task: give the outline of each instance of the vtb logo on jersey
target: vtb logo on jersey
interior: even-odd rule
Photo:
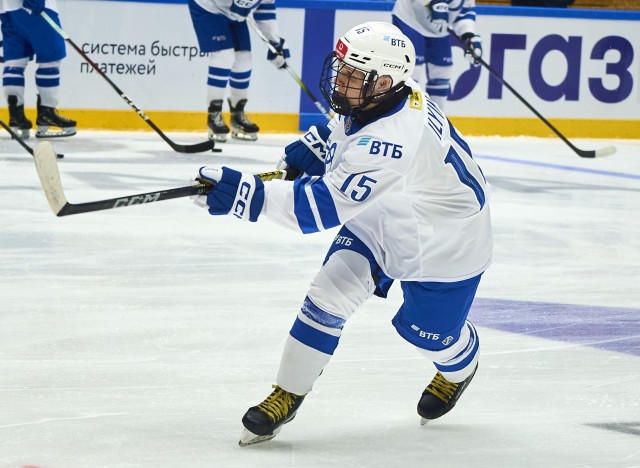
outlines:
[[[370,137],[361,137],[355,146],[369,146],[369,154],[374,155],[380,155],[384,157],[390,157],[394,159],[398,159],[402,157],[402,150],[403,146],[389,142],[375,140]]]

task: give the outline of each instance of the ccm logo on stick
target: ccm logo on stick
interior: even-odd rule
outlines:
[[[149,194],[142,196],[136,196],[121,198],[114,203],[114,207],[127,206],[148,203],[158,201],[160,197],[160,192],[155,194]]]

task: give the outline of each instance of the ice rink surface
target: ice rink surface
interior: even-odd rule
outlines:
[[[237,446],[243,413],[271,393],[286,335],[336,230],[307,236],[285,230],[264,219],[253,225],[225,217],[211,217],[187,198],[58,218],[49,209],[30,156],[3,132],[0,141],[0,468],[72,468],[348,467],[640,468],[640,141],[573,140],[580,149],[595,149],[615,143],[619,153],[607,159],[581,159],[558,139],[512,138],[467,138],[494,190],[491,202],[495,234],[494,263],[484,276],[470,318],[478,328],[481,344],[480,369],[453,412],[421,428],[415,405],[436,369],[397,335],[390,322],[402,300],[397,284],[387,300],[372,298],[346,326],[338,350],[294,420],[271,442],[243,449]],[[66,157],[58,163],[68,201],[78,203],[188,185],[201,165],[228,166],[252,172],[270,171],[292,135],[263,135],[256,144],[226,143],[221,154],[176,154],[154,133],[80,132],[76,137],[52,143]],[[204,134],[172,133],[170,137],[181,144],[202,141]]]

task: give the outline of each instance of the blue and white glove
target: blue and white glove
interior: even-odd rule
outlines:
[[[225,167],[220,168],[200,167],[198,178],[213,185],[206,195],[197,196],[194,201],[196,205],[208,208],[208,212],[212,215],[232,215],[242,220],[257,221],[264,204],[264,183],[257,177],[251,174],[244,173]]]
[[[290,57],[290,52],[286,45],[286,41],[281,37],[279,42],[269,41],[275,50],[275,52],[273,52],[270,47],[267,56],[267,60],[271,62],[276,68],[281,69],[286,68],[287,64],[286,59]]]
[[[462,39],[465,45],[465,57],[469,62],[475,66],[481,65],[477,58],[482,58],[482,41],[480,36],[474,33],[469,32],[462,35],[461,39]]]
[[[31,15],[36,16],[40,15],[44,11],[45,7],[45,0],[24,0],[23,4],[23,8],[28,11]]]
[[[429,10],[431,18],[431,24],[434,30],[440,33],[446,33],[449,22],[449,6],[447,0],[432,0],[428,5]]]
[[[326,142],[331,132],[327,125],[319,124],[318,125],[310,127],[308,131],[297,140],[285,147],[285,152],[276,168],[281,169],[292,168],[310,176],[324,175],[325,171]]]

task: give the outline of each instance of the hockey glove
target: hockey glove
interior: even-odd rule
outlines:
[[[36,16],[40,15],[44,11],[45,7],[45,0],[24,0],[23,4],[23,8],[28,11],[31,15]]]
[[[242,220],[257,221],[264,204],[264,183],[257,177],[251,174],[242,173],[226,167],[220,169],[208,167],[201,167],[199,171],[199,179],[213,185],[206,195],[198,197],[195,201],[196,205],[203,206],[201,197],[206,197],[206,206],[210,215],[232,215]]]
[[[287,67],[286,59],[290,57],[290,52],[286,45],[285,39],[281,38],[279,42],[269,41],[275,50],[274,52],[269,48],[267,59],[269,61],[280,70]]]
[[[310,129],[296,141],[290,144],[285,148],[285,152],[277,168],[280,169],[293,168],[309,176],[324,175],[325,171],[326,143],[330,133],[329,126],[322,124],[308,128]]]
[[[468,32],[462,35],[461,39],[462,39],[465,45],[465,58],[471,63],[475,66],[477,66],[481,63],[477,60],[482,57],[482,41],[480,36],[476,34]]]
[[[428,5],[429,10],[431,18],[431,24],[434,30],[440,33],[446,32],[448,26],[449,20],[449,8],[447,0],[432,0]]]

